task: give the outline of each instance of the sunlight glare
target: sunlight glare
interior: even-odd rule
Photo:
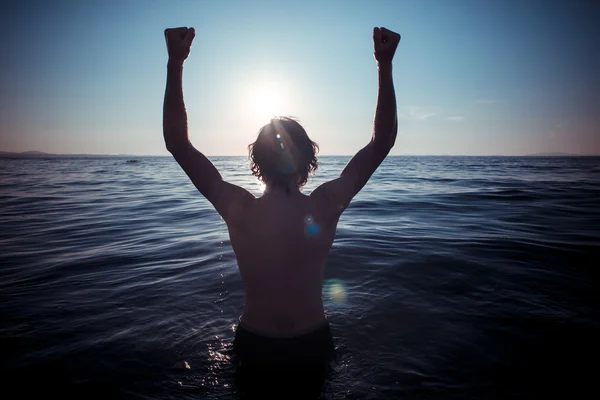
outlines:
[[[284,93],[280,85],[278,85],[272,82],[257,84],[249,88],[247,98],[248,107],[247,108],[250,115],[254,119],[265,123],[273,117],[277,116],[284,115],[285,111],[285,102]]]

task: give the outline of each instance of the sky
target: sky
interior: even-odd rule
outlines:
[[[0,5],[0,26],[2,53],[0,60],[0,151],[40,151],[65,154],[110,154],[167,155],[162,134],[162,110],[167,60],[163,31],[167,27],[194,26],[197,35],[184,68],[184,92],[192,144],[206,155],[247,155],[247,147],[272,114],[296,116],[325,155],[352,155],[370,141],[377,90],[377,69],[373,56],[372,27],[384,26],[403,35],[393,65],[399,117],[398,138],[391,154],[518,155],[542,152],[564,152],[586,155],[600,155],[600,23],[600,6],[586,0],[518,0],[272,1],[184,0],[12,1]]]

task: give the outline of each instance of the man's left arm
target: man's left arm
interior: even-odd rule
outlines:
[[[194,147],[189,140],[187,118],[183,95],[183,86],[182,81],[184,60],[188,57],[195,32],[193,28],[177,28],[165,30],[169,59],[167,69],[167,79],[163,110],[163,133],[167,149],[174,157],[196,187],[213,205],[217,211],[226,221],[247,202],[255,197],[244,189],[235,185],[225,182],[218,171],[209,159]]]

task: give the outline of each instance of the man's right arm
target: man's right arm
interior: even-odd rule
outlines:
[[[351,200],[364,186],[372,175],[388,154],[395,142],[397,131],[397,110],[395,92],[392,75],[392,60],[401,36],[384,28],[375,28],[373,35],[375,47],[375,56],[378,66],[379,81],[377,103],[374,124],[373,134],[370,142],[355,155],[343,170],[339,178],[325,183],[316,189],[310,196],[324,200],[326,204],[332,205],[337,219],[349,204]]]

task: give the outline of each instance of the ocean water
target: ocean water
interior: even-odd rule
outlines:
[[[550,394],[594,398],[600,391],[596,388],[599,332],[600,158],[524,157],[389,157],[343,214],[327,266],[323,296],[335,340],[336,354],[323,394],[324,399],[537,398]],[[37,391],[44,396],[167,399],[240,399],[229,360],[236,321],[242,310],[243,288],[224,222],[195,189],[171,157],[141,157],[138,164],[116,157],[104,158],[0,159],[0,334],[2,390],[21,398]],[[213,157],[213,161],[226,179],[260,195],[260,185],[250,174],[246,157]],[[317,184],[337,176],[349,157],[321,157],[318,173],[304,190],[309,193]]]

